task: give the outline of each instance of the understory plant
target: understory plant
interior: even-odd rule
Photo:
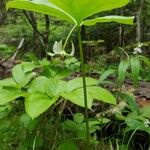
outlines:
[[[98,0],[100,1],[94,0],[95,1],[87,0],[82,1],[80,0],[35,0],[15,0],[7,3],[7,9],[10,8],[24,9],[27,10],[42,13],[56,17],[62,20],[65,20],[74,26],[68,35],[61,51],[65,53],[65,49],[70,36],[74,29],[77,29],[78,33],[79,46],[80,52],[81,69],[81,74],[82,78],[76,78],[67,82],[59,78],[56,80],[54,79],[55,75],[51,77],[43,76],[35,76],[33,69],[39,67],[34,64],[30,65],[23,63],[14,67],[12,72],[13,78],[3,80],[0,84],[0,104],[2,105],[20,97],[25,97],[25,108],[27,113],[33,118],[38,116],[49,108],[53,104],[58,100],[67,99],[74,103],[79,105],[85,107],[85,119],[86,123],[85,127],[86,131],[86,149],[89,150],[89,140],[90,134],[88,116],[88,109],[91,109],[93,99],[102,100],[111,104],[115,104],[116,102],[114,97],[106,90],[102,88],[97,86],[97,82],[95,79],[86,77],[85,65],[83,48],[82,44],[81,29],[82,26],[90,26],[96,24],[96,23],[113,22],[132,25],[133,23],[133,17],[116,16],[116,15],[111,16],[107,16],[89,19],[86,19],[97,13],[118,8],[122,7],[128,4],[129,0],[106,0],[108,1]],[[50,72],[51,75],[54,72]]]
[[[132,56],[127,55],[127,58],[122,59],[118,67],[116,68],[106,70],[100,77],[98,82],[102,85],[107,84],[107,86],[113,86],[110,88],[113,88],[116,92],[117,97],[118,101],[119,102],[117,106],[109,110],[103,111],[102,114],[98,114],[97,116],[101,116],[103,114],[107,115],[105,117],[110,114],[113,116],[114,113],[114,119],[116,123],[118,122],[120,130],[117,126],[118,133],[118,137],[113,136],[112,141],[111,140],[112,148],[110,149],[113,149],[114,145],[118,145],[116,149],[126,150],[135,148],[136,146],[136,149],[147,149],[150,145],[149,140],[150,132],[150,128],[149,115],[148,117],[150,105],[147,105],[149,101],[145,100],[145,104],[144,105],[144,101],[141,97],[146,95],[142,95],[141,94],[139,98],[136,94],[137,91],[138,93],[138,86],[139,88],[142,73],[145,72],[145,68],[150,69],[150,64],[149,66],[150,60],[146,57],[140,54],[133,54],[135,55],[130,55]],[[111,78],[107,79],[110,75],[112,77],[113,74],[115,85],[111,82]],[[139,102],[143,103],[142,107]],[[120,133],[122,137],[120,139]],[[141,144],[143,141],[143,145]],[[135,140],[138,139],[137,141]],[[116,140],[115,142],[113,141]]]

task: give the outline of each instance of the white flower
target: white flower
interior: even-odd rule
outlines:
[[[139,42],[138,45],[138,46],[140,49],[143,45],[144,44]]]
[[[47,54],[51,56],[59,55],[66,56],[74,56],[75,50],[75,48],[73,42],[72,43],[72,50],[70,54],[66,53],[63,49],[63,47],[62,40],[59,42],[55,41],[54,45],[53,46],[53,52],[55,53],[48,52]]]
[[[134,49],[133,55],[134,54],[142,53],[142,52],[141,48],[137,47],[135,48]]]
[[[142,49],[141,49],[143,45],[144,44],[139,42],[136,48],[134,48],[133,54],[141,54],[142,53]]]
[[[150,123],[150,122],[147,118],[144,122],[145,127],[149,127]]]
[[[36,72],[32,72],[32,75],[35,76],[38,74]]]
[[[110,110],[112,114],[119,113],[121,114],[121,111],[125,108],[127,104],[125,102],[121,101],[118,105]]]

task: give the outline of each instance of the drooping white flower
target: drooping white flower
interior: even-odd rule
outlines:
[[[54,45],[53,46],[53,53],[49,52],[47,54],[53,57],[53,56],[57,55],[66,56],[74,56],[75,52],[75,48],[73,42],[72,43],[72,49],[70,54],[66,53],[65,49],[64,51],[63,48],[62,40],[59,42],[55,41]]]
[[[138,46],[140,49],[143,45],[144,44],[139,42],[138,45]]]
[[[134,48],[133,54],[141,54],[142,53],[142,49],[141,49],[143,45],[144,44],[139,42],[136,48]]]
[[[134,54],[141,54],[142,52],[141,48],[137,47],[135,48],[134,49],[133,55]]]
[[[150,123],[150,121],[147,119],[145,119],[144,123],[145,127],[149,127]]]

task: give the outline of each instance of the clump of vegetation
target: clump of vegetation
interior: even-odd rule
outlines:
[[[122,150],[143,149],[147,150],[150,146],[149,139],[150,130],[149,125],[149,110],[150,106],[139,107],[136,99],[138,94],[136,94],[137,89],[140,85],[139,81],[143,78],[148,79],[144,75],[143,67],[150,68],[150,60],[142,54],[141,56],[143,44],[140,43],[141,34],[138,32],[140,28],[139,22],[137,22],[137,34],[138,46],[121,47],[123,41],[122,37],[123,33],[121,24],[119,28],[119,39],[120,43],[118,48],[120,51],[120,55],[113,51],[106,57],[107,53],[104,50],[102,45],[105,41],[99,40],[96,42],[83,40],[85,32],[86,26],[93,26],[98,23],[103,23],[114,22],[122,24],[133,25],[134,17],[112,15],[101,17],[95,15],[110,10],[122,7],[128,4],[130,0],[110,0],[105,2],[101,0],[97,1],[85,0],[86,1],[72,0],[73,1],[66,0],[62,1],[58,0],[43,0],[45,1],[35,0],[31,1],[27,0],[14,0],[7,3],[6,8],[10,8],[23,9],[23,13],[29,23],[33,31],[34,42],[32,43],[36,50],[36,55],[33,51],[25,55],[24,60],[19,61],[12,68],[10,77],[0,80],[0,117],[1,121],[0,130],[0,137],[3,137],[0,143],[0,148],[5,150],[10,149],[16,149],[20,150],[25,149],[49,149],[53,150],[57,149],[61,150],[66,149],[76,149],[97,150],[101,149]],[[72,26],[66,38],[56,37],[60,42],[55,42],[53,46],[49,46],[50,40],[50,18],[54,21],[53,24],[57,23],[54,27],[60,24],[62,27],[62,22],[48,16],[56,17],[61,20],[65,20]],[[89,60],[86,60],[86,48],[88,52],[88,46],[96,47],[101,52],[94,51],[101,57],[105,56],[106,58],[102,60],[98,57],[93,60],[87,52]],[[26,11],[32,11],[44,14],[45,19],[45,30],[40,23],[40,32],[35,13]],[[14,55],[9,60],[14,61],[20,51],[26,43],[23,37]],[[143,142],[142,138],[137,139],[139,134],[142,137],[148,138]],[[107,64],[113,57],[116,60],[111,64]],[[125,49],[134,49],[131,54]],[[140,17],[141,6],[137,18]],[[73,40],[70,42],[71,35]],[[70,25],[64,23],[67,27]],[[7,48],[6,45],[1,48]],[[39,14],[39,18],[43,18]],[[57,34],[60,35],[60,30]],[[48,50],[52,48],[53,51]]]

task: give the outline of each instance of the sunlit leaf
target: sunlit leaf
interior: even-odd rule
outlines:
[[[16,87],[17,89],[18,86],[16,82],[15,82],[13,78],[8,78],[6,79],[0,80],[0,87]]]
[[[118,8],[125,6],[129,1],[130,0],[106,0],[108,1],[100,0],[92,0],[94,1],[88,0],[83,0],[85,1],[77,0],[53,0],[31,0],[33,1],[27,0],[15,0],[7,3],[7,8],[15,8],[28,10],[42,13],[53,16],[57,17],[60,19],[62,19],[70,22],[76,24],[81,25],[83,20],[90,16],[91,16],[97,13],[101,12]]]
[[[94,86],[90,86],[92,87],[87,87],[87,93],[94,99],[99,100],[106,103],[112,104],[116,104],[116,100],[114,96],[107,90],[100,87]]]
[[[31,83],[29,86],[28,91],[31,92],[40,92],[44,93],[45,91],[46,84],[48,80],[49,79],[43,76],[38,76],[40,77],[35,78]]]
[[[20,97],[25,95],[25,93],[20,90],[16,88],[4,88],[0,89],[0,105],[3,105],[16,99]]]
[[[101,23],[116,22],[122,24],[124,24],[133,25],[133,21],[134,17],[130,17],[118,16],[108,16],[104,17],[101,17],[89,20],[86,20],[82,22],[83,25],[90,26],[95,25],[97,23]]]
[[[25,72],[22,65],[20,64],[19,64],[15,66],[12,70],[13,79],[16,81],[16,84],[17,82],[19,86],[22,87],[26,85],[31,79],[33,75],[30,73],[25,73]]]
[[[31,118],[33,119],[37,117],[48,109],[52,104],[56,102],[57,99],[53,98],[55,99],[51,99],[45,94],[37,92],[38,93],[30,93],[26,96],[25,103],[25,107],[26,111]]]
[[[22,62],[21,64],[25,73],[32,71],[34,68],[39,67],[33,62]]]
[[[88,0],[56,0],[48,0],[63,10],[68,14],[74,18],[78,24],[82,24],[80,23],[86,18],[90,16],[99,12],[106,11],[106,10],[110,10],[121,7],[125,6],[129,1],[130,0],[106,0],[108,1],[100,0],[92,0],[94,1]]]
[[[76,78],[72,80],[70,80],[67,84],[67,91],[69,91],[69,92],[79,88],[82,88],[83,86],[83,82],[82,77],[77,77],[79,78]],[[98,83],[98,81],[96,79],[88,77],[86,77],[86,86],[88,86],[97,85]]]
[[[22,9],[30,11],[33,11],[49,15],[57,17],[60,19],[69,21],[70,22],[74,23],[74,21],[62,10],[53,4],[51,3],[47,0],[31,0],[33,1],[27,0],[15,0],[13,1],[9,1],[7,4],[7,9],[12,8]]]
[[[83,88],[79,88],[81,89],[73,90],[75,91],[65,93],[61,95],[63,97],[68,100],[69,100],[73,103],[78,105],[82,107],[85,107],[84,100]],[[87,93],[87,104],[89,109],[91,109],[92,104],[93,100],[93,99],[91,95]]]
[[[48,82],[47,80],[45,88],[47,94],[51,97],[54,97],[59,96],[66,91],[66,82],[61,80],[55,80],[50,78],[49,80],[48,78]]]

